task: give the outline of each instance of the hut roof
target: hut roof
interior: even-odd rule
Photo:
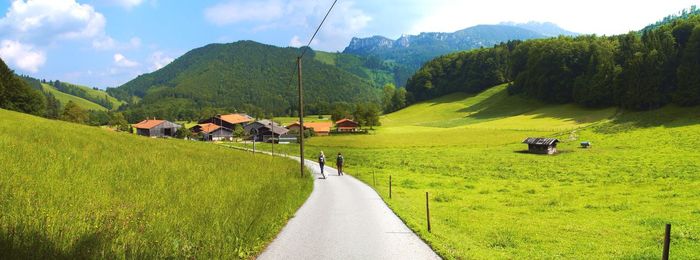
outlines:
[[[555,138],[536,138],[530,137],[521,142],[523,143],[531,145],[548,145],[546,146],[552,145],[558,142],[559,142],[559,140]]]
[[[132,126],[138,129],[150,129],[155,127],[165,122],[165,120],[152,120],[146,119]]]
[[[330,128],[332,127],[332,123],[330,122],[305,122],[304,124],[304,128],[311,128],[317,133],[326,133],[330,132]],[[289,128],[293,126],[299,126],[299,122],[295,122],[295,123],[288,125],[287,128]]]
[[[358,124],[358,123],[350,119],[346,118],[339,120],[335,122],[335,124],[339,124],[347,122],[352,122],[350,123]]]
[[[225,115],[220,115],[220,118],[224,121],[229,122],[227,123],[234,124],[245,123],[254,121],[255,120],[251,117],[245,114],[229,114]]]

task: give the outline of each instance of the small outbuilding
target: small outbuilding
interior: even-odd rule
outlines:
[[[149,137],[173,137],[181,126],[172,122],[166,120],[146,119],[132,126],[136,129],[136,134]]]
[[[356,132],[360,131],[360,125],[359,123],[349,119],[345,118],[335,122],[337,132]]]
[[[193,132],[202,134],[202,139],[205,141],[222,141],[226,140],[230,141],[233,140],[233,131],[229,128],[210,123],[201,124],[196,126],[192,128]]]
[[[332,122],[305,122],[304,125],[304,130],[309,129],[313,129],[313,130],[317,136],[329,136],[332,125]],[[287,126],[286,128],[293,132],[299,133],[300,125],[298,121]]]
[[[526,139],[521,143],[528,144],[528,152],[536,154],[555,154],[557,151],[557,144],[560,140],[553,138],[536,138],[530,137]]]
[[[248,123],[254,122],[254,118],[246,114],[235,113],[233,114],[217,115],[213,117],[205,119],[198,121],[198,124],[203,124],[210,123],[218,125],[230,129],[235,129],[235,125],[239,125],[244,128]]]
[[[249,124],[244,127],[245,133],[251,137],[251,139],[255,141],[270,142],[274,135],[274,139],[279,141],[279,138],[286,135],[289,131],[288,129],[270,120],[264,119]]]

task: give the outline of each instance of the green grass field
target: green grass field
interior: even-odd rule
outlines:
[[[124,104],[124,102],[117,99],[111,96],[106,92],[102,90],[96,90],[92,88],[85,86],[74,84],[69,84],[71,85],[82,89],[86,91],[90,97],[96,98],[103,99],[106,97],[110,102],[115,110],[119,108],[120,106]]]
[[[0,258],[18,259],[159,258],[250,258],[257,254],[272,240],[312,191],[311,178],[298,178],[298,165],[290,160],[248,153],[203,143],[179,140],[153,139],[86,126],[44,119],[0,109],[0,197]]]
[[[318,115],[309,115],[311,116],[306,116],[304,117],[304,121],[305,123],[312,122],[331,122],[330,115],[322,115],[320,119]],[[284,126],[300,121],[298,117],[275,117],[274,120],[275,122],[279,122]]]
[[[348,172],[374,187],[395,212],[442,256],[449,259],[492,259],[587,258],[660,259],[665,223],[673,224],[671,254],[676,259],[700,259],[700,157],[700,107],[690,108],[667,107],[649,112],[627,112],[614,109],[586,109],[571,105],[550,105],[507,95],[504,86],[498,86],[477,95],[456,94],[418,104],[384,117],[381,126],[372,135],[315,137],[308,141],[307,156],[315,156],[321,149],[327,154],[344,153]],[[552,156],[533,155],[522,152],[528,148],[519,142],[530,136],[555,137],[560,138],[559,154]],[[432,234],[427,232],[425,212],[425,192],[430,192]],[[274,149],[291,154],[299,153],[296,145],[279,145]],[[580,141],[592,141],[592,149],[579,149]],[[388,178],[393,178],[392,199],[388,195]],[[268,149],[264,144],[257,149]]]
[[[106,111],[106,108],[98,104],[88,100],[79,97],[64,93],[58,90],[54,87],[48,84],[42,84],[43,90],[45,92],[53,94],[59,102],[64,105],[71,101],[72,101],[82,108],[84,109],[91,110]]]

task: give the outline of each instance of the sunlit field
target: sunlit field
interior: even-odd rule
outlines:
[[[209,144],[190,141],[155,139],[108,131],[99,128],[48,120],[4,110],[0,110],[0,183],[0,258],[40,259],[125,258],[225,258],[249,258],[258,254],[270,242],[309,195],[312,188],[312,179],[298,177],[298,166],[290,160],[252,154]]]
[[[585,109],[570,105],[545,105],[506,94],[503,85],[476,95],[456,94],[416,105],[384,117],[382,126],[371,135],[315,137],[308,141],[307,156],[315,156],[321,149],[327,154],[344,153],[348,173],[374,187],[396,213],[443,257],[463,259],[508,258],[599,258],[660,259],[665,223],[672,224],[671,250],[674,258],[683,259],[700,258],[700,151],[700,108],[677,108],[671,106],[648,112],[627,112],[614,109]],[[545,156],[525,153],[527,146],[519,142],[530,136],[560,138],[559,155]],[[432,232],[426,231],[425,192],[429,192]],[[275,150],[298,154],[296,145],[277,145]],[[590,141],[594,145],[589,149],[579,148],[582,141]],[[390,174],[392,178],[392,198],[388,195]],[[270,149],[268,144],[257,149]]]

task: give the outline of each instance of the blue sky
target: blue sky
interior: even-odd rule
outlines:
[[[187,51],[207,44],[249,40],[280,46],[296,46],[305,44],[333,0],[206,0],[186,1],[164,0],[0,0],[0,56],[13,69],[19,73],[41,78],[62,80],[101,88],[118,86],[141,74],[151,72],[167,64]],[[363,37],[377,35],[396,38],[403,34],[414,34],[425,31],[453,31],[479,24],[493,24],[505,21],[525,22],[530,21],[547,21],[556,23],[568,30],[584,33],[617,34],[637,29],[698,2],[694,0],[641,1],[623,0],[614,1],[604,0],[575,1],[545,0],[520,1],[512,0],[468,1],[443,0],[340,0],[312,47],[328,51],[342,51],[353,36]]]

